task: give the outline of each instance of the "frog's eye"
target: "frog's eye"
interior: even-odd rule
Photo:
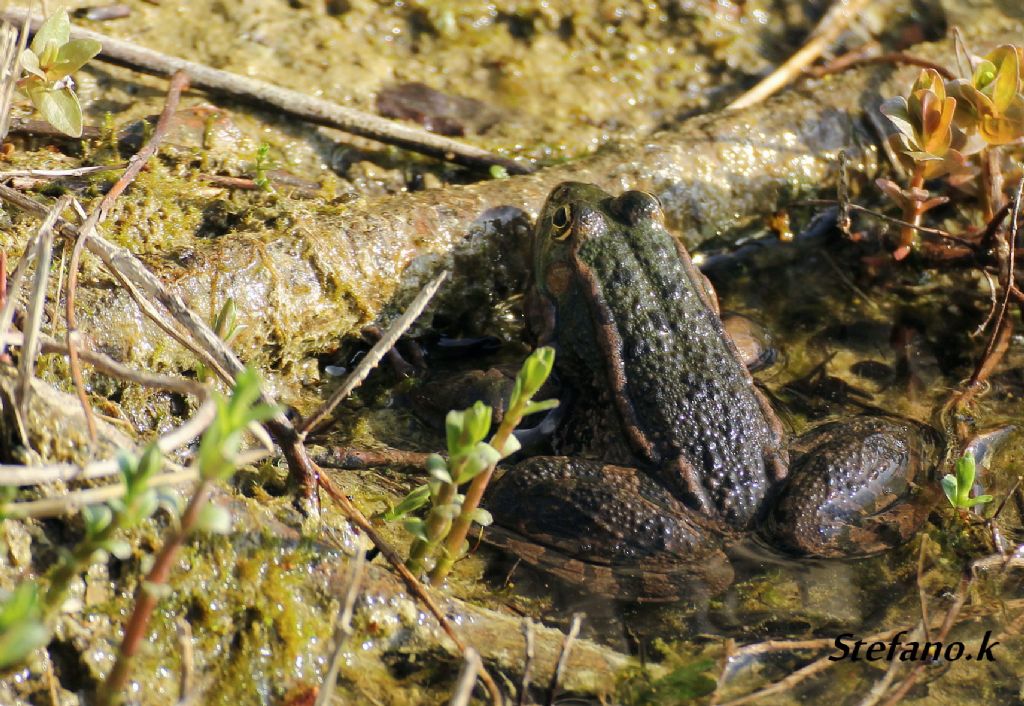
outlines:
[[[551,224],[554,232],[552,237],[556,240],[563,240],[569,236],[572,219],[572,210],[570,205],[566,204],[558,208],[551,217]]]
[[[638,225],[641,221],[648,220],[663,223],[664,218],[660,201],[656,196],[647,192],[634,190],[625,192],[611,201],[611,210],[623,221],[628,225],[633,226]]]

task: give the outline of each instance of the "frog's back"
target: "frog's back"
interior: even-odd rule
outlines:
[[[727,336],[695,269],[685,252],[657,221],[641,223],[631,230],[610,229],[581,243],[578,256],[591,270],[594,285],[603,291],[594,299],[607,309],[596,318],[609,320],[618,335],[606,343],[610,378],[623,386],[618,409],[633,445],[664,473],[663,481],[678,490],[689,503],[736,526],[748,526],[755,517],[771,483],[784,474],[785,461],[780,429]]]

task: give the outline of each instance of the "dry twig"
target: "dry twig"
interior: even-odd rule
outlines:
[[[482,667],[482,662],[479,654],[474,648],[468,648],[464,654],[463,665],[459,675],[456,688],[448,706],[468,706],[478,674]]]
[[[298,430],[302,440],[311,431],[343,400],[366,379],[369,374],[423,311],[447,276],[448,272],[443,272],[424,286],[400,317],[394,321],[338,389],[331,396],[323,406],[299,425]]]
[[[344,656],[344,652],[347,640],[353,633],[351,621],[353,616],[355,603],[361,584],[365,568],[365,550],[360,540],[354,559],[350,559],[350,567],[347,592],[338,617],[334,635],[335,646],[329,669],[323,680],[323,684],[319,692],[314,706],[326,706],[330,703]]]
[[[35,257],[36,267],[32,294],[28,305],[24,328],[24,337],[19,365],[19,376],[15,390],[15,409],[23,442],[27,445],[28,415],[29,400],[36,359],[39,351],[39,340],[45,303],[53,245],[53,228],[56,220],[69,202],[68,197],[61,197],[50,210],[42,224],[35,238]]]
[[[458,141],[431,133],[423,129],[383,118],[251,78],[228,72],[145,48],[127,41],[73,26],[70,37],[92,39],[103,44],[100,58],[147,73],[169,76],[179,71],[186,71],[194,87],[223,94],[268,108],[276,112],[310,122],[468,166],[503,166],[509,173],[520,174],[531,171],[525,165]],[[0,12],[1,18],[22,23],[30,13],[19,9],[8,9]],[[32,15],[31,26],[34,31],[41,24],[42,18]]]
[[[810,40],[778,68],[728,105],[726,109],[741,109],[757,104],[780,90],[801,75],[804,69],[816,60],[839,36],[845,29],[851,19],[868,5],[869,0],[836,0],[812,32]]]
[[[549,686],[546,704],[549,706],[553,706],[557,695],[558,685],[566,668],[573,644],[579,633],[583,618],[585,617],[583,613],[579,612],[573,614],[572,620],[570,628],[563,641],[555,669],[552,675]]]

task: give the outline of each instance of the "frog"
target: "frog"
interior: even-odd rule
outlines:
[[[680,241],[668,230],[659,200],[645,191],[627,190],[615,197],[592,183],[564,182],[552,190],[538,217],[532,241],[532,281],[525,309],[536,343],[556,349],[555,375],[567,394],[551,443],[554,453],[523,460],[495,480],[487,501],[494,520],[487,540],[546,572],[573,583],[585,583],[590,593],[643,602],[674,600],[699,593],[717,594],[734,580],[729,547],[752,536],[775,552],[819,559],[865,556],[889,550],[908,541],[921,528],[936,500],[936,474],[943,452],[943,436],[927,423],[885,414],[863,415],[825,423],[798,437],[789,434],[724,328],[714,292]]]

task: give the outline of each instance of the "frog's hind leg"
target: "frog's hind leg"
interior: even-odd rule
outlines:
[[[917,533],[938,497],[939,485],[934,478],[942,453],[941,437],[932,427],[910,420],[878,416],[865,416],[850,420],[825,424],[804,435],[795,445],[793,464],[763,527],[763,532],[774,545],[798,554],[821,557],[859,556],[878,552],[903,544]]]
[[[668,491],[638,469],[611,465],[598,461],[553,457],[534,457],[507,471],[490,489],[486,503],[496,522],[485,534],[485,540],[512,553],[532,565],[569,582],[583,584],[595,594],[636,601],[664,601],[699,593],[712,593],[727,586],[733,574],[711,523],[679,502]]]

